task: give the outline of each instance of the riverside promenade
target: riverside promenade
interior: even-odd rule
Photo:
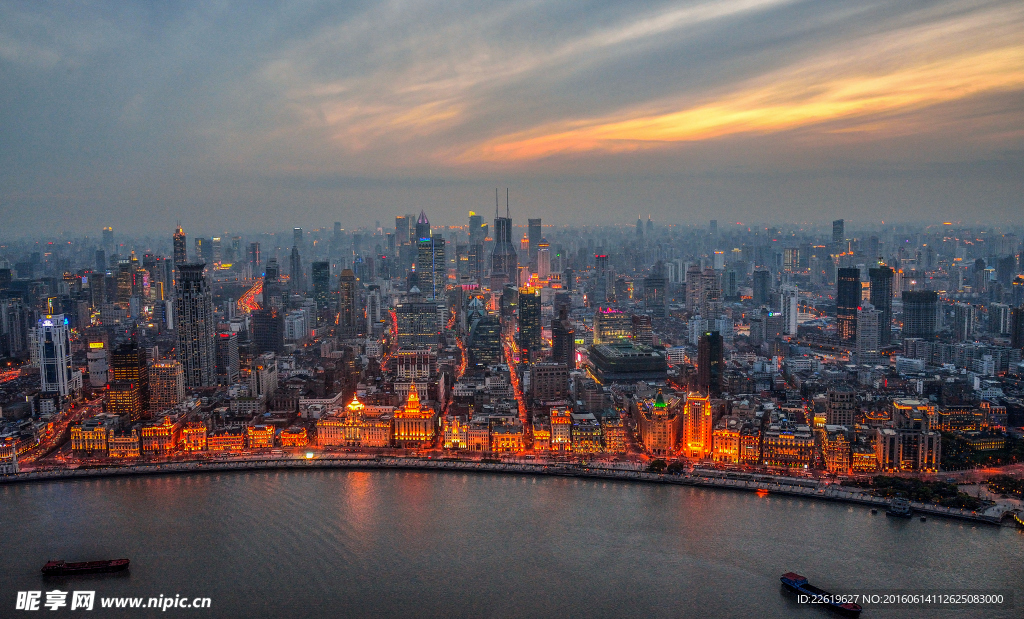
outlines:
[[[132,464],[123,466],[64,468],[0,475],[0,484],[10,484],[126,476],[183,474],[261,470],[336,469],[364,470],[374,469],[427,470],[498,474],[541,475],[700,487],[857,504],[883,510],[889,505],[887,499],[869,494],[860,489],[819,482],[805,478],[734,474],[720,471],[695,469],[691,472],[679,474],[661,474],[640,471],[572,464],[515,463],[397,457],[372,457],[317,455],[313,457],[242,457],[222,460]],[[920,503],[910,503],[917,515],[937,516],[1000,526],[1003,518],[967,510]]]

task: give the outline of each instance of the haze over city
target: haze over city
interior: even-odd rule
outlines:
[[[55,7],[36,3],[0,4],[0,217],[8,234],[31,234],[41,221],[60,222],[60,231],[89,232],[110,224],[127,233],[163,232],[181,219],[194,229],[260,230],[326,226],[340,219],[350,229],[425,207],[437,223],[462,223],[467,210],[488,211],[490,188],[512,186],[514,216],[543,216],[551,224],[632,224],[639,213],[667,223],[805,221],[823,223],[840,216],[860,226],[874,221],[939,220],[1003,222],[1020,213],[1022,189],[1022,88],[1024,84],[1024,5],[1018,2],[892,2],[826,3],[768,0],[738,0],[722,2],[579,3],[278,3],[253,10],[250,4],[105,2]]]

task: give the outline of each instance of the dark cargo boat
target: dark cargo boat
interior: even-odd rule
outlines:
[[[827,599],[828,601],[830,594],[827,592],[808,583],[807,578],[795,573],[790,572],[782,575],[780,580],[786,589],[795,593]],[[848,602],[843,604],[827,601],[820,604],[842,615],[852,617],[858,617],[862,611],[862,607],[857,604]]]
[[[47,562],[43,567],[41,572],[45,575],[69,575],[117,572],[128,569],[129,565],[129,559],[115,559],[117,560],[96,561],[88,562],[68,563],[62,560]]]

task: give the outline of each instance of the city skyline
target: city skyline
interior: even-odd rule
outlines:
[[[512,214],[519,222],[537,216],[561,226],[582,215],[595,224],[629,224],[633,212],[671,223],[755,220],[822,221],[842,216],[853,222],[932,219],[990,223],[1008,222],[1021,207],[1021,89],[1024,85],[1023,10],[1015,2],[875,3],[854,8],[804,2],[747,0],[719,3],[663,3],[637,8],[591,2],[568,7],[514,4],[490,8],[424,5],[282,6],[257,20],[243,7],[201,5],[176,15],[133,3],[53,11],[26,4],[0,7],[0,77],[6,84],[0,143],[0,211],[11,234],[29,233],[45,218],[78,233],[112,224],[130,234],[156,233],[183,219],[196,229],[227,229],[240,219],[255,229],[322,226],[340,220],[349,228],[372,225],[378,211],[431,212],[438,223],[460,221],[469,209],[487,214],[490,187],[513,187]]]

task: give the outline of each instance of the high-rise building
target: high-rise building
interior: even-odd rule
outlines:
[[[440,235],[432,235],[429,221],[426,216],[422,210],[416,224],[417,246],[416,270],[419,289],[427,299],[444,300],[447,283],[447,264],[445,254],[445,239]]]
[[[311,268],[311,273],[314,298],[316,302],[318,315],[322,319],[326,318],[330,303],[330,262],[326,261],[317,261],[312,263]]]
[[[782,316],[783,326],[783,333],[787,335],[797,335],[798,325],[799,291],[796,286],[787,285],[782,287],[780,296],[781,306],[780,308]]]
[[[856,338],[857,318],[857,309],[861,304],[862,288],[860,278],[860,270],[856,268],[839,268],[837,278],[837,292],[836,299],[838,336],[842,341],[854,342]]]
[[[137,421],[150,411],[150,387],[149,368],[145,349],[141,348],[136,340],[133,339],[116,347],[111,351],[109,375],[110,381],[108,396],[108,410],[116,414],[122,415],[133,421]]]
[[[150,402],[149,409],[153,415],[171,409],[183,401],[185,396],[184,378],[181,363],[175,360],[156,360],[149,367]]]
[[[294,245],[291,250],[289,265],[290,267],[290,275],[289,288],[294,293],[301,293],[305,291],[304,275],[300,252],[298,245]]]
[[[541,218],[528,218],[528,225],[529,259],[531,263],[537,262],[538,248],[542,238],[542,222]]]
[[[770,271],[764,269],[760,269],[753,272],[752,302],[756,306],[763,306],[769,304],[769,296],[771,289],[771,275]]]
[[[81,388],[81,377],[72,370],[69,320],[62,314],[54,314],[41,317],[37,323],[36,342],[40,371],[40,388],[42,392],[57,393],[64,397]]]
[[[352,269],[344,269],[339,277],[338,322],[338,337],[349,338],[356,337],[359,333],[362,316],[358,310],[359,288],[359,283]]]
[[[567,305],[560,305],[559,310],[559,317],[552,321],[552,361],[564,363],[571,369],[575,369],[576,365],[575,352],[575,332],[572,324],[568,318],[568,309]]]
[[[533,360],[538,359],[541,348],[541,298],[539,289],[527,286],[519,289],[519,316],[518,320],[519,332],[518,344],[523,358]]]
[[[223,250],[221,237],[211,237],[211,242],[212,258],[214,264],[220,264],[223,260]]]
[[[961,342],[968,342],[974,339],[975,324],[977,316],[975,306],[967,303],[956,303],[954,306],[954,320],[953,324],[954,330],[954,340]]]
[[[249,245],[248,260],[252,268],[252,274],[254,278],[258,278],[262,272],[261,265],[260,244],[257,242],[251,242]]]
[[[683,455],[691,459],[703,459],[708,457],[712,450],[712,439],[713,435],[712,422],[712,411],[709,396],[691,393],[687,395],[683,418],[683,429],[682,433]]]
[[[700,293],[701,297],[700,302],[700,314],[705,318],[709,320],[717,318],[721,313],[721,283],[718,272],[710,268],[706,268],[703,272],[700,279]]]
[[[503,351],[501,339],[501,324],[497,318],[490,316],[484,316],[473,323],[470,333],[468,348],[468,370],[475,372],[480,372],[492,366],[504,363]]]
[[[395,310],[397,323],[397,344],[401,347],[434,347],[439,345],[441,328],[436,302],[424,300],[418,288],[414,288],[405,300],[397,305]]]
[[[518,255],[512,241],[512,224],[507,205],[505,217],[498,217],[498,197],[496,191],[496,205],[494,225],[494,245],[491,258],[491,290],[499,289],[503,283],[517,283],[518,263]]]
[[[667,280],[664,275],[664,265],[659,259],[656,263],[649,276],[644,279],[644,302],[645,308],[653,318],[663,318],[666,316],[667,304]]]
[[[602,307],[595,310],[594,319],[593,344],[611,344],[630,339],[632,335],[632,322],[629,313],[610,307]]]
[[[877,363],[880,357],[879,350],[879,323],[881,319],[881,312],[868,303],[858,308],[857,315],[856,346],[856,358],[858,363],[865,364],[872,364]]]
[[[1020,306],[1012,309],[1010,315],[1010,332],[1011,348],[1024,349],[1024,306]]]
[[[893,282],[894,270],[886,265],[875,268],[869,269],[870,289],[870,302],[873,307],[880,312],[879,319],[879,346],[884,347],[892,344],[892,314]]]
[[[301,249],[305,249],[304,238],[304,233],[303,229],[299,227],[295,227],[293,230],[293,247],[297,247]]]
[[[537,275],[540,280],[548,280],[551,273],[551,255],[550,246],[546,240],[542,238],[537,247],[536,257]]]
[[[826,410],[826,424],[844,426],[850,428],[854,426],[857,407],[854,389],[844,385],[839,385],[831,388],[827,391]]]
[[[698,342],[698,357],[697,366],[698,387],[701,393],[716,398],[721,396],[724,380],[725,365],[724,360],[724,343],[721,334],[717,331],[710,331],[702,334]]]
[[[214,338],[215,319],[213,310],[212,295],[209,283],[204,275],[204,264],[179,264],[179,277],[176,283],[175,312],[177,331],[177,359],[181,362],[186,386],[191,388],[212,386],[216,384]]]
[[[904,291],[902,295],[903,309],[903,338],[918,338],[929,339],[933,337],[937,331],[937,320],[938,294],[934,291]]]
[[[265,308],[251,312],[252,341],[257,353],[271,353],[282,354],[284,347],[284,316],[275,308]]]
[[[102,243],[105,250],[109,253],[114,253],[115,249],[114,236],[114,232],[112,227],[104,227],[102,230]]]
[[[187,239],[182,227],[179,225],[173,235],[173,255],[174,265],[184,264],[188,262],[187,255]]]
[[[833,221],[832,228],[832,244],[835,249],[833,253],[840,253],[843,251],[839,248],[845,243],[845,225],[843,219],[838,219]]]
[[[207,255],[209,250],[209,243],[206,238],[199,237],[194,238],[194,257],[196,263],[205,263],[210,261],[210,256]]]
[[[240,365],[238,341],[238,335],[233,332],[218,332],[215,341],[215,357],[217,381],[218,385],[230,385],[238,382]]]

